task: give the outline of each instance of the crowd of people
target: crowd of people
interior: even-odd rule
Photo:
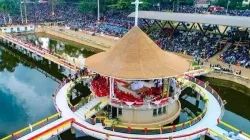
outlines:
[[[161,48],[168,51],[182,53],[196,57],[207,59],[213,56],[224,47],[223,46],[219,43],[220,39],[221,38],[216,35],[212,34],[209,34],[203,35],[203,33],[194,31],[195,32],[190,32],[188,35],[186,32],[182,31],[177,31],[173,36],[166,39],[160,41],[158,40],[159,43]]]
[[[227,66],[222,66],[219,64],[210,64],[210,68],[214,68],[216,70],[220,72],[233,74],[241,76],[240,75],[242,74],[241,70],[233,70],[231,66],[231,64],[230,64]]]
[[[32,23],[57,22],[60,26],[64,26],[68,27],[72,29],[81,29],[101,33],[112,36],[121,37],[128,32],[128,31],[133,25],[135,21],[131,18],[126,17],[130,13],[120,10],[116,10],[112,9],[100,15],[100,23],[96,23],[97,16],[93,14],[86,14],[79,11],[77,7],[79,5],[72,3],[67,3],[56,5],[55,10],[55,16],[52,15],[51,5],[47,3],[40,4],[36,3],[30,3],[27,7],[27,13],[28,21]],[[219,42],[221,37],[213,34],[209,34],[203,35],[203,33],[195,31],[188,34],[185,32],[178,30],[172,34],[173,30],[167,30],[167,35],[161,35],[161,30],[156,30],[151,32],[150,36],[162,49],[171,51],[176,52],[182,53],[196,57],[207,59],[215,55],[219,51],[224,48]],[[249,47],[245,46],[240,47],[231,47],[225,52],[221,55],[221,59],[225,62],[231,64],[237,64],[246,67],[250,67]],[[167,6],[161,6],[161,11],[171,10],[175,12],[192,13],[207,13],[208,9],[203,7],[197,8],[190,6],[182,6],[177,9],[169,5]],[[11,22],[14,24],[20,24],[21,20],[20,15],[5,15],[2,13],[0,13],[0,24],[4,24],[6,22]],[[250,16],[250,11],[246,10],[229,10],[228,15],[246,16]],[[213,13],[214,14],[220,14],[218,15],[226,14],[225,10],[221,10]],[[139,20],[139,26],[143,26],[143,22]],[[158,8],[157,6],[152,8]]]
[[[245,67],[248,68],[250,67],[250,50],[249,46],[238,46],[232,45],[228,50],[221,54],[221,58],[225,63],[232,64]]]
[[[66,26],[71,28],[72,29],[83,29],[90,30],[98,32],[102,32],[106,34],[118,36],[120,36],[124,35],[133,24],[134,20],[126,17],[129,13],[119,10],[115,10],[105,11],[105,15],[103,14],[100,15],[100,24],[96,24],[97,19],[97,15],[93,14],[89,14],[80,12],[78,9],[78,5],[73,3],[67,3],[58,5],[57,4],[54,12],[56,14],[52,16],[52,12],[51,5],[47,3],[37,4],[39,3],[31,3],[27,4],[27,19],[29,23],[41,23],[56,22],[60,24],[62,26]],[[19,14],[10,16],[2,13],[0,13],[0,25],[4,25],[5,23],[16,24],[21,24],[22,22],[21,16]],[[25,15],[23,12],[23,19],[25,23]]]

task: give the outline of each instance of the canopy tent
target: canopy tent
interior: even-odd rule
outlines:
[[[87,68],[94,72],[101,74],[106,76],[113,77],[120,79],[133,80],[137,80],[156,79],[172,77],[183,73],[189,69],[189,62],[183,58],[172,53],[161,50],[155,43],[155,42],[150,39],[139,27],[133,27],[118,43],[109,50],[105,52],[99,53],[90,57],[86,59],[86,63]]]
[[[239,27],[244,27],[249,28],[250,26],[250,19],[249,17],[237,16],[218,15],[206,14],[202,14],[184,13],[175,13],[151,11],[139,11],[139,18],[146,19],[158,20],[171,21],[183,22],[192,23],[211,24],[217,25],[221,25]],[[134,12],[127,17],[133,17],[135,16]]]

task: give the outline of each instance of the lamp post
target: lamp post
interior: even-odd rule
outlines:
[[[22,1],[20,0],[20,11],[21,21],[23,25],[23,19],[22,6]]]
[[[160,12],[161,6],[160,8],[160,3],[157,3],[157,5],[159,9]]]
[[[26,0],[24,0],[24,10],[25,14],[24,12],[25,16],[25,22],[27,25],[27,13],[26,4]]]
[[[227,6],[226,15],[228,15],[228,9],[230,2],[230,0],[228,0]]]
[[[195,0],[194,3],[195,12],[196,14],[197,6],[197,0]]]
[[[100,20],[100,5],[99,0],[97,0],[97,4],[98,2],[97,7],[98,5],[97,9],[98,10],[97,13],[98,11],[97,15],[98,13],[97,17],[98,23]]]

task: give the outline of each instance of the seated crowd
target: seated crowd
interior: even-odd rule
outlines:
[[[248,68],[250,67],[250,50],[249,46],[231,46],[227,51],[222,54],[221,55],[220,57],[225,63],[232,64],[245,67]]]
[[[42,4],[28,3],[27,9],[28,21],[31,23],[56,22],[60,22],[59,26],[65,26],[69,27],[73,29],[80,29],[87,30],[112,36],[121,37],[134,25],[134,19],[126,17],[130,12],[125,12],[121,10],[114,10],[112,9],[100,15],[100,23],[98,24],[96,23],[97,15],[89,14],[85,14],[80,12],[77,7],[77,4],[71,3],[65,3],[56,5],[55,10],[55,16],[51,16],[51,6],[47,3]],[[196,32],[192,32],[187,35],[184,31],[177,31],[169,38],[164,37],[160,35],[158,31],[151,32],[151,36],[162,49],[174,52],[184,53],[188,55],[207,59],[215,55],[219,51],[224,47],[218,43],[219,39],[216,35],[208,34],[203,37],[202,33]],[[237,64],[245,67],[249,67],[249,51],[248,47],[244,46],[242,47],[232,47],[224,53],[223,53],[221,57],[224,62],[232,64]],[[206,13],[208,9],[206,8],[195,8],[192,6],[181,6],[177,12],[177,8],[173,8],[172,5],[162,5],[160,9],[162,11],[171,10],[176,12],[191,13]],[[10,16],[0,12],[0,24],[4,24],[4,22],[10,22],[14,24],[21,24],[21,19],[19,14]],[[228,14],[232,15],[243,16],[250,16],[250,11],[246,10],[229,10]],[[225,10],[221,10],[214,13],[215,14],[225,14]],[[169,36],[172,30],[170,29],[164,32]],[[157,5],[150,10],[158,10]],[[139,21],[139,26],[144,24],[140,19]],[[150,20],[147,21],[151,22]]]
[[[177,33],[171,38],[166,39],[160,43],[160,47],[169,51],[174,52],[182,53],[196,57],[204,58],[207,59],[213,56],[219,51],[223,48],[222,47],[219,43],[219,37],[213,34],[208,34],[203,37],[201,37],[202,35],[202,33],[198,32],[192,32],[188,35],[185,33],[181,31],[177,31],[179,32]]]

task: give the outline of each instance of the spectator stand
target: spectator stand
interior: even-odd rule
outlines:
[[[195,25],[196,24],[201,32],[202,32],[204,36],[208,30],[212,26],[218,31],[220,35],[225,35],[226,31],[227,31],[228,27],[242,27],[249,28],[250,26],[250,19],[245,17],[241,17],[229,16],[219,15],[221,16],[216,15],[192,14],[184,13],[186,14],[178,13],[168,13],[164,12],[148,11],[139,11],[139,18],[141,18],[148,25],[148,21],[152,20],[156,24],[157,24],[162,28],[164,24],[159,24],[159,21],[168,21],[165,24],[173,22],[177,22],[177,26],[175,28],[173,24],[172,24],[171,28],[176,30],[178,26],[182,25],[186,25],[183,23],[193,23],[188,31],[191,31]],[[227,27],[223,30],[223,32],[220,31],[219,26],[223,26]],[[202,28],[201,24],[207,24],[207,28]],[[134,17],[134,13],[132,13],[127,17]],[[186,26],[183,27],[187,30]]]

